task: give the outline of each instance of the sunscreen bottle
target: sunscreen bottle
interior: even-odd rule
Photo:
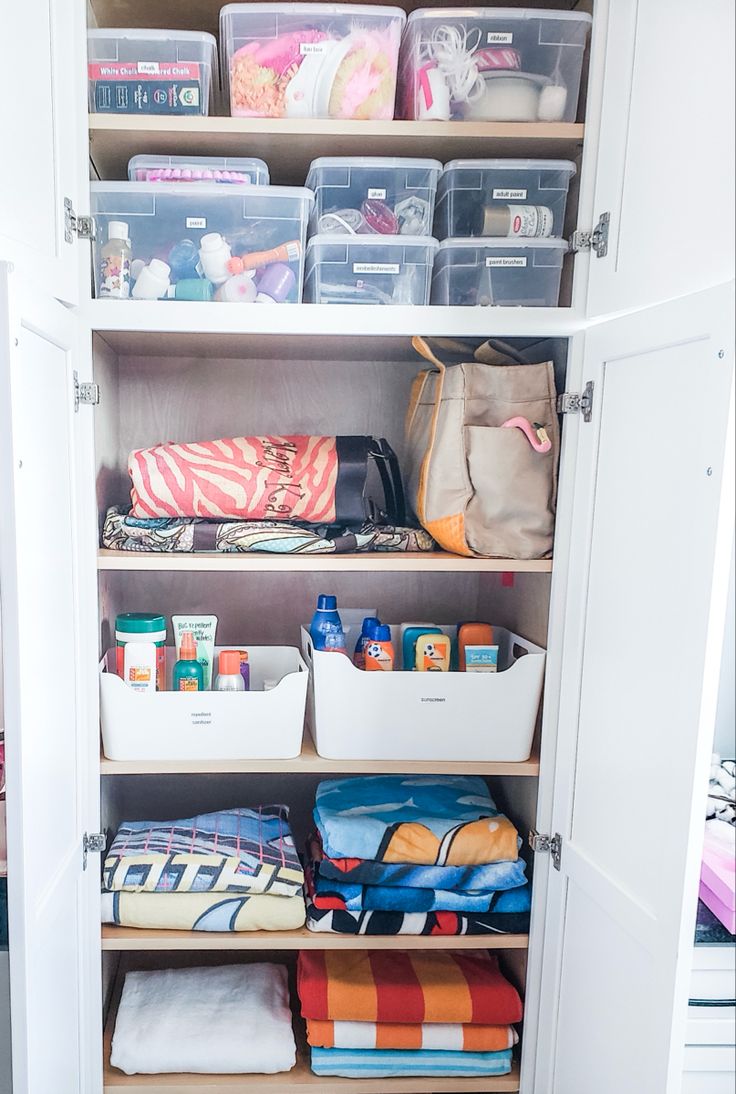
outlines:
[[[317,602],[317,607],[311,622],[309,630],[314,649],[320,651],[325,649],[325,634],[330,633],[335,634],[334,627],[342,631],[342,623],[337,608],[337,599],[335,595],[319,594]]]
[[[466,671],[466,646],[472,646],[478,647],[483,646],[491,647],[494,643],[493,628],[489,624],[478,622],[465,622],[459,625],[457,634],[458,656],[458,665],[459,671]]]
[[[179,654],[179,658],[174,665],[172,681],[174,691],[204,691],[204,678],[203,667],[197,659],[197,645],[192,631],[186,631],[182,634]]]
[[[415,670],[416,643],[419,637],[430,633],[441,634],[441,629],[435,625],[430,623],[425,624],[419,623],[405,623],[400,626],[402,662],[403,670]]]
[[[417,639],[416,648],[416,671],[449,671],[451,651],[451,641],[449,637],[443,634],[436,634],[432,633],[422,635]]]
[[[375,639],[377,628],[381,626],[380,621],[377,617],[365,617],[363,621],[361,631],[355,646],[353,660],[354,666],[362,670],[365,669],[365,647],[370,641]]]
[[[391,639],[391,631],[389,625],[381,625],[376,628],[376,637],[367,642],[365,648],[365,671],[392,671],[394,667],[394,648]]]

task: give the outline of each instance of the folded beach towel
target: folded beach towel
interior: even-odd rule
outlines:
[[[431,866],[416,864],[388,863],[367,859],[345,858],[330,858],[314,851],[318,843],[313,839],[311,845],[311,857],[320,862],[320,877],[344,881],[359,885],[371,885],[449,890],[489,890],[498,888],[498,863],[483,864],[476,866]],[[524,870],[524,862],[518,859],[520,871]],[[504,871],[509,863],[501,863]]]
[[[512,823],[497,810],[482,779],[469,776],[398,776],[382,775],[322,781],[317,788],[314,820],[320,834],[325,854],[331,858],[360,858],[395,863],[416,863],[430,865],[473,865],[518,859],[518,834]]]
[[[413,1076],[454,1076],[461,1077],[502,1075],[510,1073],[512,1056],[511,1050],[499,1052],[458,1052],[426,1051],[359,1050],[314,1048],[311,1054],[312,1071],[319,1076],[339,1076],[349,1078],[379,1078]]]
[[[234,932],[264,930],[274,931],[298,929],[304,925],[306,912],[303,894],[286,897],[274,896],[269,894],[233,895],[222,893],[139,893],[118,891],[101,893],[102,922],[136,928]]]
[[[477,1052],[500,1051],[513,1047],[518,1041],[518,1035],[512,1025],[485,1025],[433,1023],[413,1024],[378,1022],[324,1021],[307,1018],[307,1041],[313,1047],[373,1050],[378,1049],[427,1050]]]
[[[453,951],[302,951],[298,956],[297,983],[304,1018],[376,1022],[435,1023],[509,1024],[521,1020],[522,1006],[518,992],[502,975],[496,954]]]
[[[112,1041],[111,1065],[129,1074],[192,1073],[273,1073],[291,1070],[296,1061],[296,1048],[292,1029],[286,969],[282,965],[256,963],[216,967],[130,972],[126,976]]]
[[[133,892],[206,892],[269,893],[289,897],[300,892],[304,881],[303,871],[295,849],[288,822],[288,808],[283,805],[268,805],[252,809],[232,809],[175,821],[125,821],[120,827],[106,858],[103,873],[103,888],[109,891],[125,890]]]

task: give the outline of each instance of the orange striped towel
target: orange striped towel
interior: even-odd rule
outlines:
[[[513,1047],[519,1040],[513,1025],[484,1025],[435,1023],[415,1024],[393,1023],[379,1023],[307,1019],[307,1041],[313,1047],[353,1049],[386,1049],[462,1051],[501,1051]]]
[[[520,1021],[522,1014],[521,1000],[516,990],[501,973],[496,954],[452,951],[332,951],[301,951],[298,960],[297,983],[303,1017],[310,1019],[412,1024],[437,1023],[496,1025]]]

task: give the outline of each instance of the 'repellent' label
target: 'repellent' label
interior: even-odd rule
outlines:
[[[385,188],[368,188],[367,195],[368,199],[385,200],[386,198],[387,192]]]
[[[400,273],[400,264],[396,263],[378,263],[356,262],[353,265],[353,274],[360,274],[373,273],[395,275]]]
[[[500,45],[513,44],[513,33],[509,32],[487,32],[487,44]]]
[[[329,48],[332,44],[331,40],[316,42],[302,42],[299,46],[299,51],[301,56],[318,55],[326,53]]]
[[[494,200],[526,200],[528,192],[526,188],[494,188],[492,192],[492,196]]]
[[[485,264],[487,268],[525,268],[527,265],[527,257],[517,256],[490,256],[486,257]]]
[[[185,225],[187,229],[206,229],[207,225],[207,221],[205,217],[185,217]]]

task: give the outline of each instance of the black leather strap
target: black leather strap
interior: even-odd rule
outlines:
[[[360,436],[336,436],[336,446],[338,461],[338,472],[335,496],[336,522],[341,525],[360,526],[367,517],[364,498],[366,484],[368,460],[373,442],[372,437]]]

